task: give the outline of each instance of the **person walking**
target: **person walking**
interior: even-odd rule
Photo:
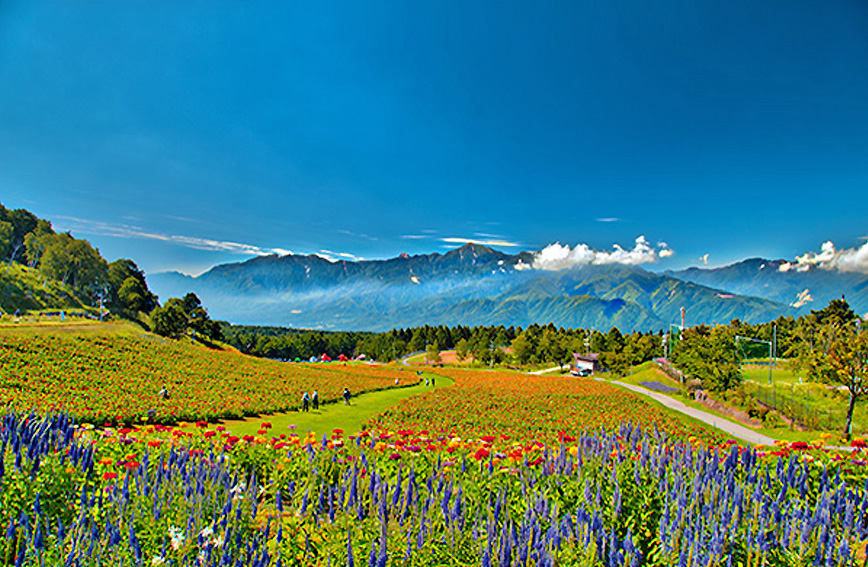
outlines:
[[[343,396],[345,403],[345,405],[349,405],[349,401],[351,396],[350,391],[345,387],[343,391]]]
[[[302,411],[305,412],[309,411],[309,406],[310,398],[308,392],[305,392],[302,398]]]
[[[315,390],[312,396],[312,409],[317,410],[319,407],[319,399],[318,392],[316,391]]]

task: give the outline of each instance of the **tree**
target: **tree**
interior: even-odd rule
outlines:
[[[828,307],[818,312],[813,312],[815,329],[811,336],[810,342],[803,342],[802,349],[797,361],[800,366],[807,369],[815,379],[826,383],[845,387],[849,394],[849,400],[844,435],[848,440],[852,432],[852,418],[856,402],[868,392],[868,332],[868,328],[843,299],[832,301]]]
[[[699,325],[684,331],[679,347],[673,354],[673,361],[681,370],[695,378],[702,380],[704,387],[710,390],[721,392],[737,386],[741,380],[733,327],[719,325],[712,329],[706,325]]]
[[[185,334],[187,329],[187,317],[179,301],[172,297],[165,305],[154,310],[151,317],[154,332],[160,335],[172,338],[178,338]]]
[[[526,331],[521,333],[512,341],[511,345],[513,353],[517,361],[521,364],[527,364],[534,351],[534,346]]]
[[[156,296],[149,291],[144,274],[132,260],[126,259],[120,259],[108,264],[108,279],[110,288],[109,301],[109,306],[113,309],[127,315],[134,315],[138,312],[150,313],[158,304]]]
[[[469,347],[467,339],[461,338],[455,346],[456,357],[462,362],[468,358],[469,354]]]
[[[426,337],[423,328],[418,328],[414,333],[411,340],[409,344],[409,348],[411,352],[418,352],[424,350],[426,346]]]
[[[200,334],[212,340],[222,340],[222,331],[218,323],[211,320],[198,297],[193,293],[187,293],[184,298],[169,298],[163,306],[155,309],[152,314],[153,327],[155,332],[162,335],[177,338],[187,333]],[[318,343],[318,352],[322,352],[324,345]]]
[[[492,352],[490,346],[491,346],[484,334],[476,337],[470,344],[470,351],[474,359],[481,362],[483,364],[487,364],[493,359],[491,358]]]
[[[427,346],[425,359],[427,364],[434,365],[441,363],[440,351],[438,343],[436,341]]]
[[[831,300],[828,306],[818,311],[811,311],[813,320],[820,326],[847,326],[853,324],[858,320],[858,316],[850,307],[847,301],[843,298]]]
[[[70,283],[74,288],[85,289],[107,278],[108,265],[96,249],[92,247],[88,241],[74,238],[68,233],[50,235],[45,242],[45,249],[42,254],[39,266],[41,271],[48,277],[57,280]]]
[[[14,229],[13,225],[8,222],[0,220],[0,258],[5,258],[10,252],[12,248],[12,244]]]
[[[141,281],[133,277],[128,277],[122,284],[116,293],[118,299],[117,303],[123,310],[131,312],[148,312],[152,310],[152,303],[149,296],[151,295],[146,288],[143,287]]]
[[[8,210],[0,204],[0,221],[6,222],[12,225],[13,231],[10,239],[6,256],[10,265],[18,256],[20,251],[23,249],[26,235],[34,230],[37,226],[39,219],[32,213],[24,209]]]

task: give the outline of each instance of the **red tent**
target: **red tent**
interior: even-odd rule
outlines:
[[[344,354],[340,354],[338,360],[340,362],[345,362],[349,360]]]
[[[327,354],[323,353],[320,357],[320,360],[324,362],[331,362],[332,360]]]

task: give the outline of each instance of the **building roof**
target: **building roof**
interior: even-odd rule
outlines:
[[[573,353],[574,361],[599,362],[599,353],[582,354],[578,353]]]

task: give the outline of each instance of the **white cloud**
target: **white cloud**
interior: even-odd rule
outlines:
[[[657,255],[661,258],[668,258],[674,256],[675,252],[670,248],[666,242],[658,242],[658,247],[660,248]]]
[[[357,261],[363,260],[363,258],[354,255],[349,253],[339,252],[334,252],[329,250],[323,249],[318,253],[314,254],[330,262],[335,263],[342,260]]]
[[[148,232],[136,226],[121,224],[116,225],[72,217],[57,217],[72,223],[68,230],[85,234],[93,234],[120,238],[157,240],[199,250],[210,251],[217,251],[256,256],[273,254],[284,255],[292,254],[291,251],[280,248],[265,248],[248,244],[194,237],[183,235],[176,235]]]
[[[587,244],[579,244],[573,247],[556,243],[547,246],[535,255],[534,262],[534,268],[548,270],[561,270],[579,266],[593,264],[597,265],[610,264],[636,265],[655,262],[659,258],[665,258],[671,256],[675,253],[664,243],[659,243],[659,250],[652,247],[644,236],[639,236],[635,241],[634,247],[628,251],[617,244],[613,245],[613,251],[599,251],[591,249]]]
[[[613,222],[619,222],[623,219],[616,217],[603,217],[594,219],[598,222],[610,223]]]
[[[837,249],[832,241],[825,241],[818,253],[808,252],[801,256],[797,256],[795,262],[787,262],[780,265],[778,269],[782,272],[786,272],[792,269],[799,271],[806,271],[812,267],[843,272],[855,272],[868,274],[868,241],[857,248]]]
[[[703,255],[698,258],[704,263],[702,264],[706,265],[708,264],[709,253],[707,253]]]
[[[497,239],[482,240],[477,238],[446,237],[448,238],[440,238],[440,241],[450,244],[468,244],[468,243],[486,246],[513,247],[520,247],[520,244],[505,240]]]

